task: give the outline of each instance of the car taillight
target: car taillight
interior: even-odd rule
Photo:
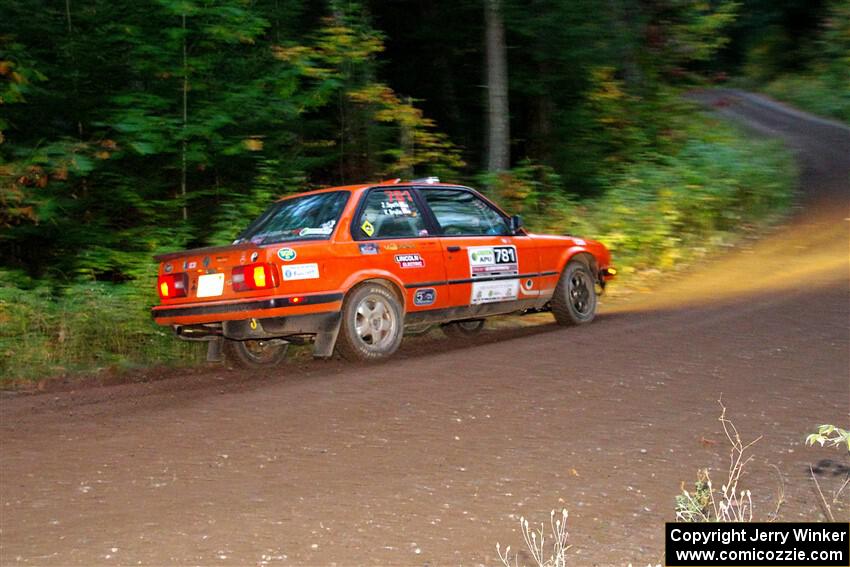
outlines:
[[[277,272],[275,268],[272,264],[262,263],[254,263],[233,268],[232,273],[232,287],[234,291],[244,291],[276,287],[278,283]]]
[[[167,298],[186,297],[188,289],[188,275],[185,273],[176,273],[174,274],[164,274],[159,276],[157,289],[161,298],[165,299]]]

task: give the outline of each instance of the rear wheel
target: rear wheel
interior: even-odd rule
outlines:
[[[226,360],[236,366],[244,368],[270,368],[281,364],[285,359],[289,346],[287,342],[279,339],[247,340],[242,341],[225,339],[223,346]]]
[[[341,328],[337,344],[337,352],[346,360],[377,360],[389,357],[399,348],[403,335],[403,312],[399,301],[393,292],[383,285],[368,283],[354,289],[347,297],[343,307]]]
[[[441,326],[442,331],[450,338],[468,338],[476,335],[481,332],[485,323],[484,319],[475,319],[477,320],[458,321],[445,324]]]
[[[595,317],[597,305],[597,298],[594,279],[591,269],[584,263],[578,260],[573,260],[567,264],[556,287],[551,303],[552,311],[557,322],[562,325],[579,325],[591,322]]]

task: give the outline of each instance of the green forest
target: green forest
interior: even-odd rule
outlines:
[[[689,102],[687,91],[719,85],[759,90],[813,112],[850,122],[850,0],[396,0],[392,1],[218,0],[68,0],[48,3],[26,0],[0,2],[0,384],[103,368],[198,360],[200,349],[179,343],[151,322],[149,309],[154,303],[155,253],[228,242],[278,196],[323,186],[430,175],[475,186],[537,230],[596,237],[610,247],[625,279],[645,271],[674,269],[735,238],[781,218],[791,204],[795,173],[788,151],[777,144],[754,140]]]

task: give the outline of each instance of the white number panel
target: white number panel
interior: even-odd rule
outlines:
[[[519,281],[515,279],[510,280],[478,282],[473,282],[472,287],[471,299],[470,303],[474,305],[516,300],[518,295],[519,287]]]
[[[469,247],[468,252],[471,276],[473,279],[478,278],[485,278],[491,276],[518,275],[518,259],[516,247],[512,245],[505,245],[503,246],[489,246]]]

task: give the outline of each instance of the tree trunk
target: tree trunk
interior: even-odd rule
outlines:
[[[407,160],[411,165],[407,166],[399,173],[404,177],[411,180],[414,176],[414,170],[413,165],[415,157],[415,129],[401,120],[400,125],[400,141],[402,160]],[[405,104],[412,107],[414,103],[412,97],[406,97]]]
[[[504,28],[501,10],[501,0],[485,0],[486,52],[488,107],[488,126],[487,143],[488,153],[487,168],[489,172],[503,171],[510,168],[510,145],[507,66]]]
[[[184,12],[182,15],[182,26],[183,36],[182,40],[183,70],[182,101],[182,138],[181,157],[181,198],[183,202],[182,209],[182,218],[185,222],[188,218],[186,201],[187,189],[187,143],[186,134],[188,122],[188,66],[187,49],[186,26],[186,16]]]
[[[66,0],[65,5],[67,26],[69,37],[72,33],[72,28],[71,7],[70,0]]]

